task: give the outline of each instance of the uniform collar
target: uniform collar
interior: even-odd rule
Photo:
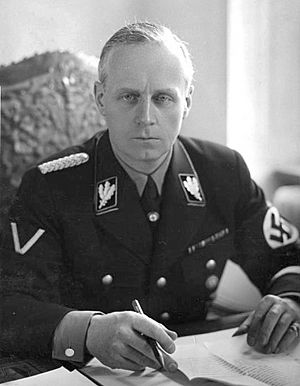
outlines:
[[[140,203],[140,198],[135,184],[123,168],[113,153],[107,132],[98,140],[95,150],[94,195],[95,215],[94,222],[102,235],[104,231],[112,235],[122,244],[132,251],[144,261],[148,262],[153,251],[152,233],[143,209]],[[188,244],[199,226],[203,221],[206,210],[206,201],[195,169],[187,151],[178,139],[174,145],[172,157],[163,184],[163,198],[161,206],[161,218],[158,228],[158,246],[155,250],[155,254],[174,258],[182,248]],[[199,192],[201,199],[197,198]]]
[[[131,187],[131,191],[136,190],[134,195],[137,199],[142,195],[148,176],[137,172],[130,168],[117,158],[110,143],[108,131],[105,131],[98,139],[95,151],[95,170],[94,175],[95,197],[96,214],[101,214],[113,210],[118,210],[122,204],[123,188],[124,183]],[[180,139],[177,139],[172,150],[164,161],[156,171],[151,175],[157,185],[158,190],[161,195],[162,189],[162,185],[172,185],[172,189],[166,193],[165,188],[163,193],[169,201],[175,200],[178,204],[192,206],[206,206],[206,201],[199,178],[188,153]],[[172,184],[166,184],[166,179],[168,182],[171,175]]]
[[[145,187],[147,181],[148,175],[137,171],[124,162],[119,155],[114,147],[112,146],[113,151],[115,156],[123,168],[136,185],[139,195],[141,197]],[[162,192],[162,188],[165,176],[170,163],[171,158],[172,154],[172,148],[163,161],[160,165],[151,175],[157,187],[160,196]]]

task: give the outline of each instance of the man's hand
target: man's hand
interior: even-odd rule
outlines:
[[[89,353],[99,359],[103,364],[113,368],[119,368],[136,371],[143,370],[146,366],[158,369],[160,366],[156,359],[150,346],[147,342],[145,336],[155,339],[166,352],[172,354],[175,350],[175,346],[174,341],[177,337],[176,332],[169,330],[165,327],[147,316],[130,311],[115,312],[104,315],[97,315],[93,316],[87,333],[86,346]],[[178,367],[176,362],[167,354],[163,352],[164,366],[168,371],[175,371]]]
[[[300,306],[293,300],[272,295],[267,295],[262,298],[257,307],[242,324],[239,328],[240,331],[247,327],[248,332],[247,341],[250,346],[252,346],[259,351],[266,353],[278,353],[284,351],[294,342],[299,339],[300,319]]]

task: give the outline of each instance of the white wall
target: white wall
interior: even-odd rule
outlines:
[[[228,67],[227,122],[228,144],[242,153],[246,160],[254,178],[264,187],[268,197],[272,198],[273,190],[275,183],[272,176],[274,171],[297,164],[300,175],[300,4],[299,0],[228,0]]]
[[[196,87],[192,112],[185,123],[184,132],[190,135],[210,139],[218,142],[225,143],[226,137],[226,0],[65,0],[0,0],[0,64],[8,64],[12,61],[18,61],[27,56],[38,53],[60,49],[75,51],[82,51],[88,54],[99,56],[103,44],[112,33],[123,25],[125,21],[132,21],[136,18],[148,19],[166,24],[184,40],[189,42],[196,69],[195,82]]]

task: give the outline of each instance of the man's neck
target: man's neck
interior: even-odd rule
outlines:
[[[160,168],[160,166],[164,163],[167,158],[171,158],[172,150],[172,149],[168,151],[170,152],[165,153],[159,158],[155,160],[144,160],[146,161],[141,160],[135,161],[137,160],[132,160],[124,154],[120,154],[113,144],[112,145],[112,149],[116,158],[123,164],[124,164],[129,168],[135,171],[135,172],[147,175],[150,175]]]

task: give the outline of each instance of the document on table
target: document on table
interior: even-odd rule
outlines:
[[[90,381],[83,375],[76,370],[70,372],[62,366],[60,368],[43,373],[30,377],[8,382],[2,383],[0,385],[15,386],[92,386],[95,384]]]
[[[205,343],[210,353],[216,356],[221,363],[229,369],[240,374],[244,374],[252,378],[261,381],[264,385],[279,386],[295,386],[300,385],[300,346],[299,344],[288,353],[274,354],[265,354],[259,353],[247,345],[246,341],[240,337],[236,337],[241,339],[235,339],[234,349],[228,345],[228,340],[225,339],[214,342]]]
[[[300,376],[300,344],[289,354],[266,355],[257,353],[247,345],[245,335],[232,338],[232,334],[235,329],[231,329],[212,333],[180,338],[177,341],[177,348],[173,357],[178,361],[179,367],[177,372],[173,373],[162,371],[155,371],[148,368],[141,372],[134,372],[123,370],[113,370],[103,365],[94,358],[83,370],[90,378],[105,386],[118,386],[124,385],[133,386],[142,385],[146,386],[159,385],[163,386],[174,385],[202,385],[205,379],[218,381],[225,385],[254,386],[295,386],[299,384]]]

